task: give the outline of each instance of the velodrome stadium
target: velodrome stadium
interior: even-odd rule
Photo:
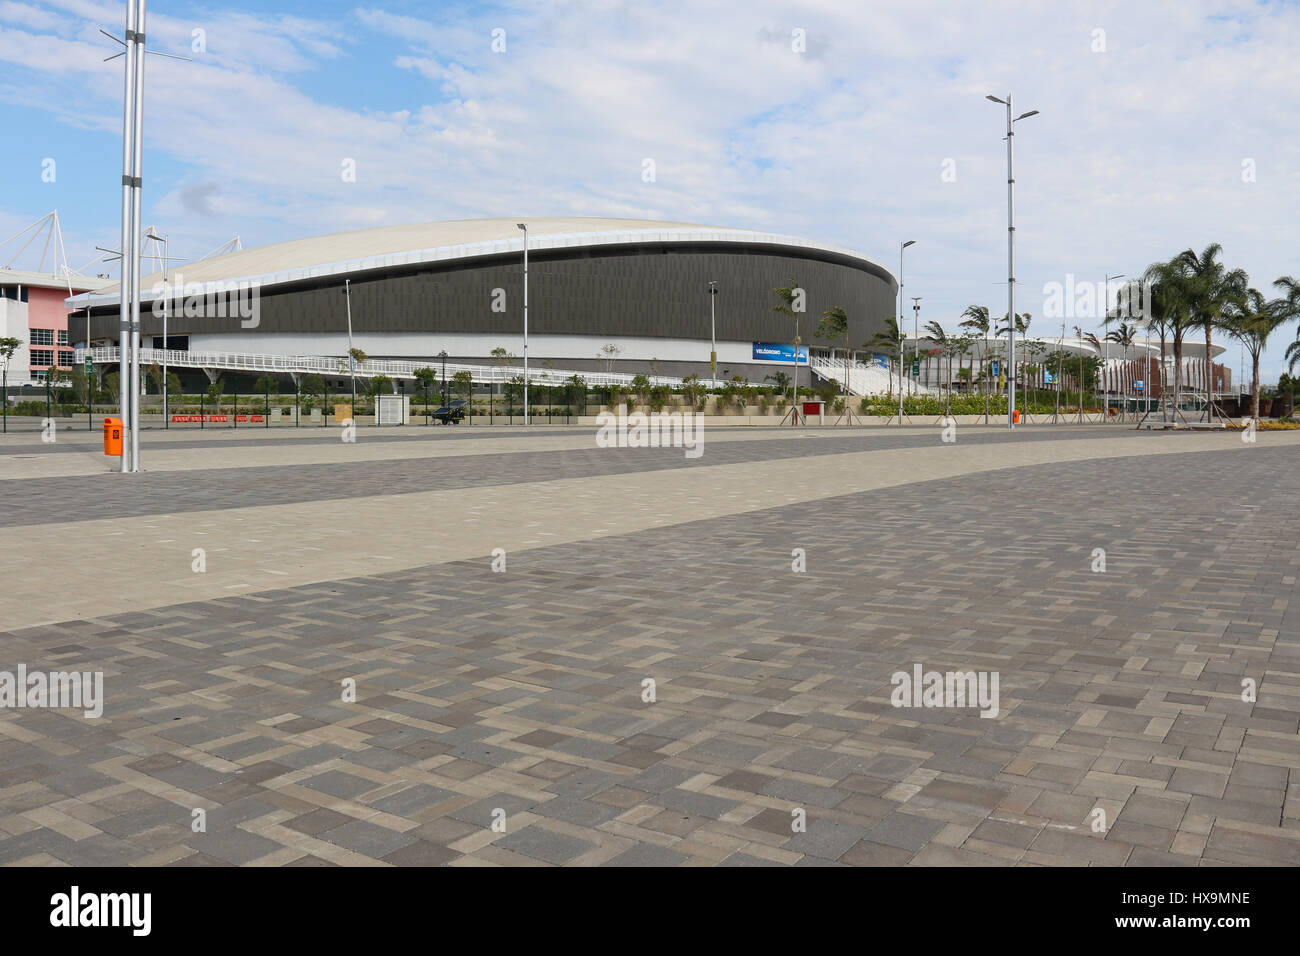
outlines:
[[[849,249],[784,235],[684,223],[592,218],[509,218],[399,225],[343,232],[236,251],[141,278],[142,362],[165,361],[172,371],[191,375],[332,372],[341,385],[350,341],[368,356],[362,373],[407,377],[418,367],[470,368],[478,381],[520,373],[524,351],[524,249],[528,251],[528,353],[530,376],[544,381],[578,373],[593,384],[643,374],[668,382],[693,374],[709,380],[711,343],[716,340],[718,377],[762,382],[776,371],[793,369],[795,326],[790,316],[772,310],[781,301],[773,291],[794,279],[805,292],[805,311],[799,316],[800,366],[843,368],[844,342],[817,338],[821,313],[838,305],[847,311],[856,378],[879,371],[861,347],[896,309],[897,281],[883,265]],[[72,328],[84,328],[87,314],[95,364],[117,363],[119,287],[111,286],[69,298]]]

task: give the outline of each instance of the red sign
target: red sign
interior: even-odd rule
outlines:
[[[205,422],[224,423],[229,421],[229,416],[215,414],[206,416],[200,415],[178,415],[171,415],[171,421],[175,423],[200,423]],[[259,423],[265,421],[265,417],[261,415],[252,415],[242,414],[236,417],[236,422],[250,422]]]

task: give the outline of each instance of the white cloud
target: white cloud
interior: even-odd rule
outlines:
[[[833,1],[718,3],[521,2],[480,14],[441,11],[436,22],[374,8],[310,20],[211,10],[202,22],[151,14],[148,32],[157,48],[186,54],[193,26],[206,29],[209,52],[190,63],[150,61],[147,142],[192,169],[185,186],[151,200],[203,249],[241,231],[250,244],[375,223],[507,214],[641,215],[734,225],[809,236],[857,248],[895,268],[900,238],[919,240],[908,254],[908,291],[925,296],[923,316],[951,325],[971,301],[1005,309],[1005,115],[983,95],[1015,91],[1017,107],[1042,110],[1017,129],[1019,300],[1032,312],[1045,282],[1143,269],[1150,261],[1216,240],[1264,286],[1281,273],[1298,273],[1293,238],[1300,188],[1300,147],[1283,121],[1300,107],[1300,15],[1293,6],[1169,1],[1038,4],[997,0],[961,7],[938,0],[854,7]],[[2,94],[12,102],[49,109],[71,124],[113,130],[119,126],[120,62],[99,64],[107,45],[93,26],[120,29],[121,6],[65,0],[57,22],[1,5],[0,56],[12,78]],[[371,110],[355,108],[346,88],[363,75],[376,93]],[[202,185],[211,200],[197,212],[182,197]],[[340,163],[356,160],[357,183],[341,182]],[[507,53],[491,52],[494,28],[506,30]],[[656,160],[657,182],[640,179],[644,158]],[[790,49],[795,28],[806,32],[808,53]],[[1257,181],[1242,182],[1241,162],[1255,161]],[[1090,50],[1097,28],[1106,30],[1106,53]],[[946,158],[955,161],[956,183],[939,177]],[[361,44],[389,51],[381,58],[356,53]],[[339,95],[325,98],[322,67]]]

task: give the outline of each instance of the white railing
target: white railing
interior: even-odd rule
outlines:
[[[249,372],[311,373],[344,376],[349,375],[349,359],[345,356],[302,356],[225,352],[207,352],[141,348],[139,358],[140,363]],[[479,365],[449,362],[444,365],[438,357],[422,361],[368,360],[355,364],[355,374],[363,379],[385,374],[391,378],[414,379],[416,370],[430,367],[441,375],[444,366],[448,379],[462,371],[469,372],[474,383],[501,384],[524,375],[523,366]],[[581,377],[589,386],[631,385],[634,375],[627,373],[553,369],[544,367],[530,366],[527,379],[532,384],[561,385],[574,375]],[[96,364],[118,364],[120,360],[119,348],[114,346],[89,349],[89,358]],[[663,376],[648,376],[651,385],[682,386],[682,379]],[[75,352],[78,365],[86,360],[87,350],[79,347]]]
[[[854,395],[883,394],[897,393],[897,378],[886,369],[874,364],[866,364],[856,361],[849,362],[848,386],[849,392]],[[845,375],[845,366],[843,360],[814,354],[810,358],[809,367],[824,379],[833,379],[841,383]],[[932,388],[917,383],[915,387],[921,393],[930,393]]]

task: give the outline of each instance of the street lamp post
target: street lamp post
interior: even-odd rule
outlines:
[[[1107,420],[1109,413],[1110,372],[1109,363],[1109,341],[1108,337],[1109,313],[1109,282],[1115,279],[1124,278],[1126,274],[1106,275],[1102,292],[1103,323],[1103,347],[1104,351],[1103,366],[1103,376],[1104,408],[1102,418],[1103,422]],[[1118,319],[1118,300],[1116,318]]]
[[[913,377],[913,395],[917,394],[917,390],[919,387],[919,303],[922,297],[912,297],[914,314],[914,361],[917,365],[918,375]]]
[[[356,413],[355,402],[355,362],[352,331],[352,324],[350,304],[350,279],[345,279],[345,291],[347,322],[349,370],[351,389],[351,404],[350,413],[355,424]]]
[[[715,314],[715,298],[718,293],[717,280],[709,280],[711,327],[711,387],[717,387],[716,327]]]
[[[168,281],[169,258],[168,253],[168,237],[158,235],[155,229],[152,225],[147,231],[145,237],[162,244],[163,280],[163,351],[162,374],[163,410],[164,429],[169,428],[169,397],[167,356],[168,344],[168,323],[170,308],[170,299]],[[89,347],[89,335],[86,347]]]
[[[517,223],[517,227],[524,232],[523,249],[523,351],[524,373],[524,408],[525,426],[530,425],[529,390],[528,352],[528,235],[526,223]]]
[[[439,356],[442,360],[442,372],[441,376],[442,392],[442,405],[446,407],[447,401],[446,361],[447,357],[447,353],[445,349],[440,352]]]
[[[898,330],[900,341],[899,395],[898,418],[898,423],[901,428],[903,422],[904,406],[903,397],[904,389],[903,380],[905,361],[905,339],[903,331],[903,323],[905,319],[903,309],[904,273],[904,250],[909,246],[915,243],[915,240],[908,240],[900,243],[900,260],[898,306]]]
[[[1007,112],[1007,130],[1008,218],[1008,375],[1008,399],[1007,428],[1014,429],[1015,383],[1015,253],[1014,200],[1014,123],[1020,120],[1037,114],[1038,110],[1032,110],[1013,118],[1013,98],[1010,93],[1005,100],[992,95],[985,96],[988,100],[1005,105]]]

